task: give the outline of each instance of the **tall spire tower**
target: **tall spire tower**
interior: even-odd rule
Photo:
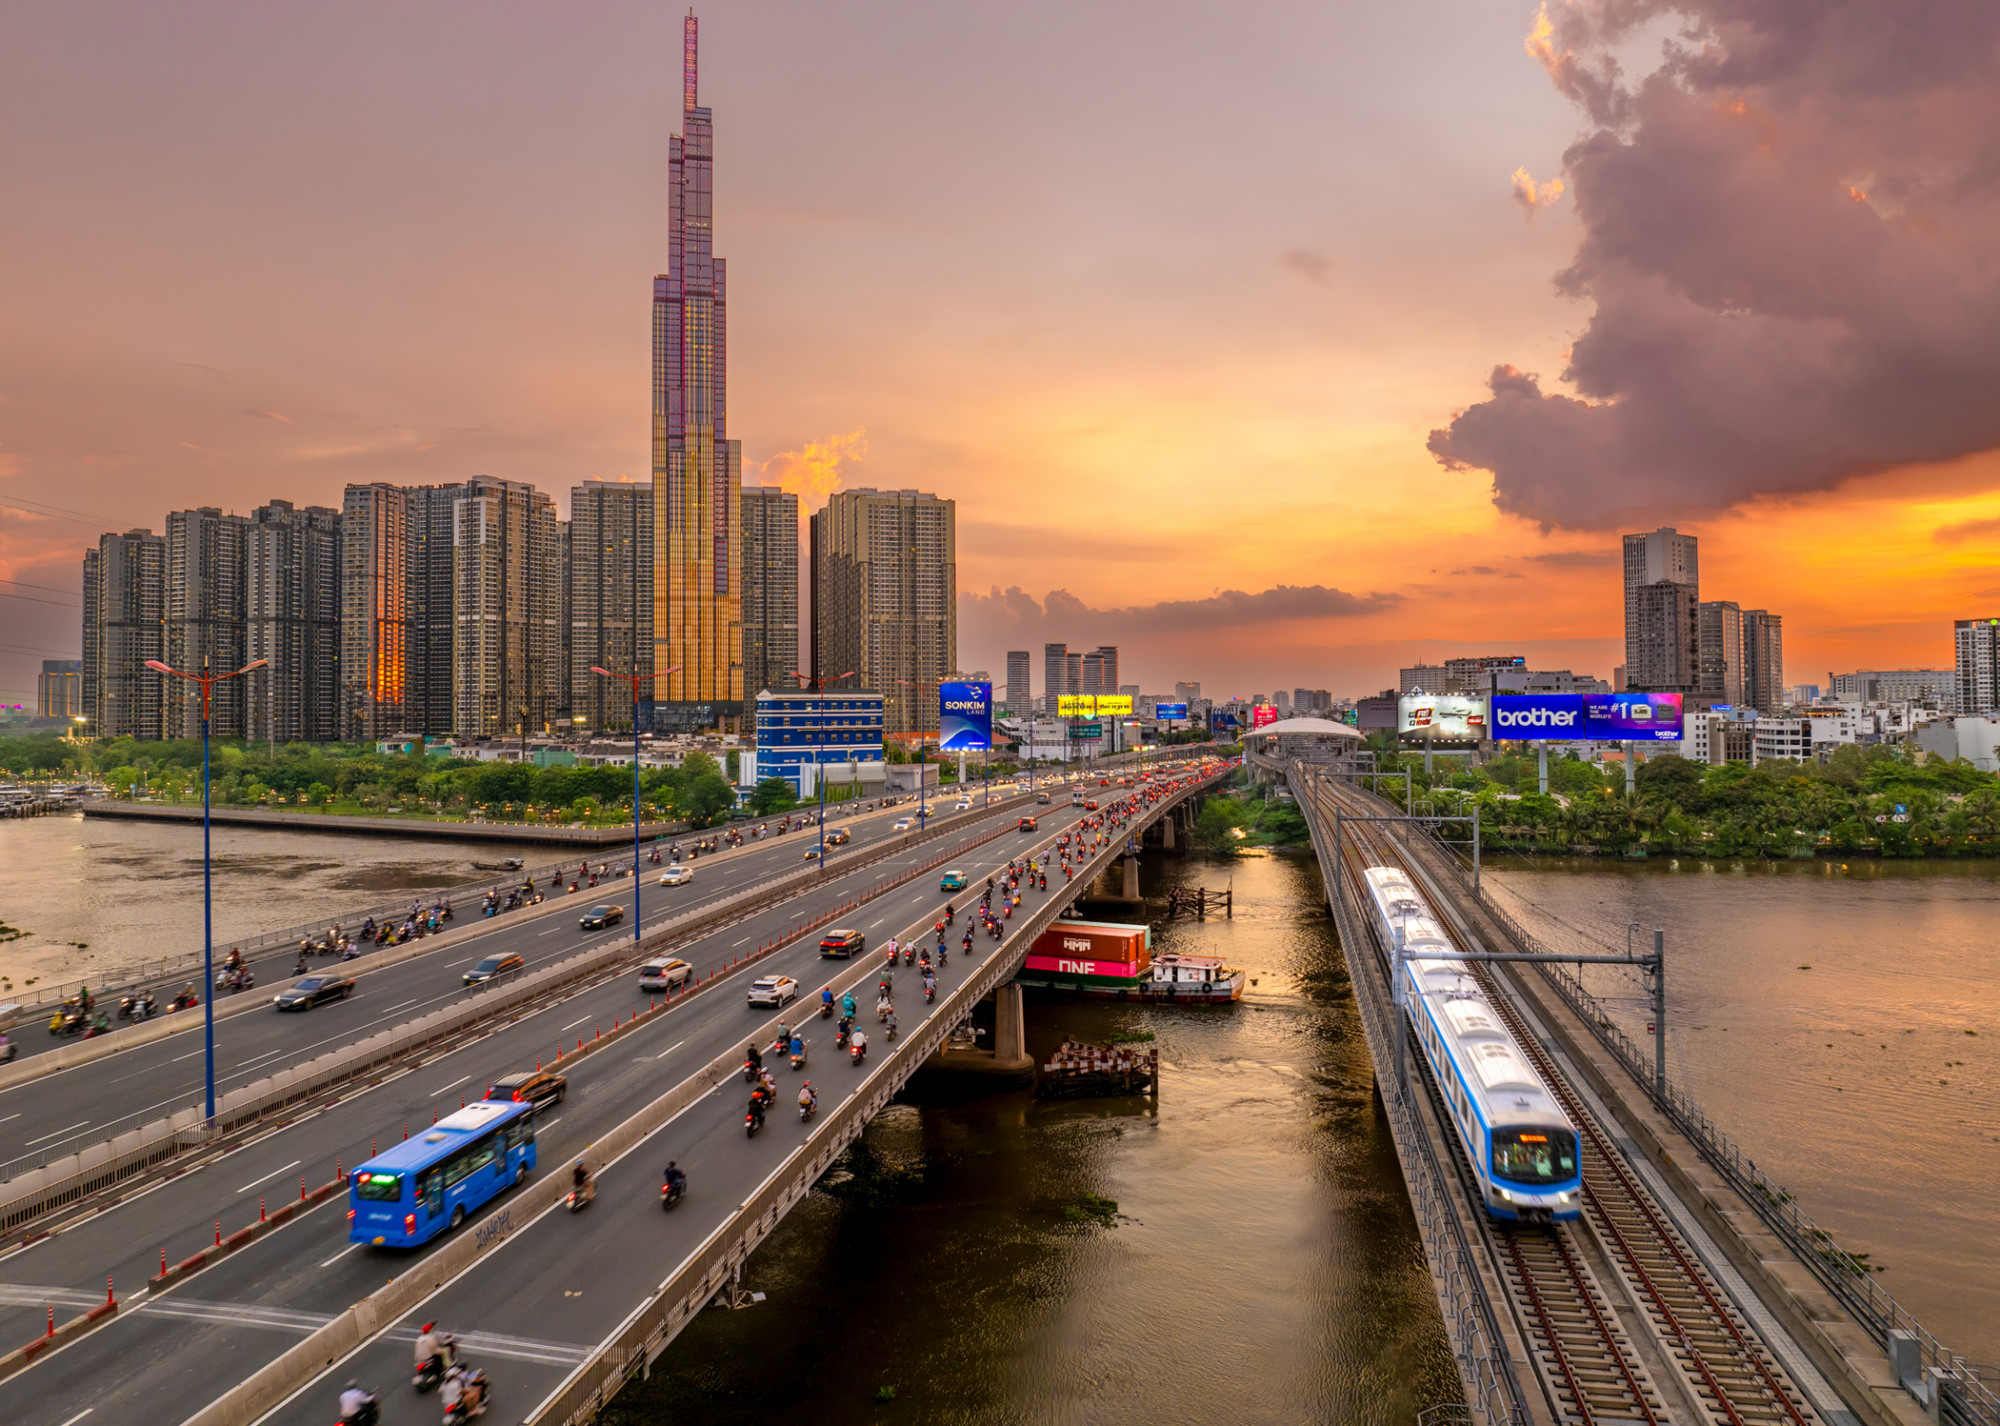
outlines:
[[[653,280],[653,469],[655,553],[655,727],[663,730],[714,726],[740,714],[743,695],[741,639],[740,443],[726,437],[726,337],[725,262],[712,254],[713,136],[711,112],[698,104],[698,22],[691,10],[684,22],[682,133],[670,140],[668,271]]]

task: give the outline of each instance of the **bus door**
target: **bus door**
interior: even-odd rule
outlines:
[[[444,1210],[444,1175],[442,1166],[435,1166],[425,1171],[419,1178],[416,1187],[419,1203],[424,1207],[428,1221],[440,1217]]]

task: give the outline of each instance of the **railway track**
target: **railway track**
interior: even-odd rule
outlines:
[[[1583,1217],[1578,1224],[1527,1226],[1496,1222],[1480,1206],[1469,1163],[1455,1134],[1443,1131],[1472,1207],[1556,1420],[1566,1423],[1715,1423],[1719,1426],[1821,1426],[1805,1397],[1698,1258],[1548,1054],[1488,965],[1470,966],[1517,1042],[1577,1126],[1583,1139]],[[1373,824],[1352,824],[1342,852],[1341,875],[1357,878],[1366,865],[1407,864],[1392,838]],[[1423,1055],[1412,1054],[1412,1073],[1422,1076],[1440,1129],[1450,1123]],[[1675,1376],[1672,1393],[1664,1391],[1647,1364],[1649,1358]],[[1614,1276],[1623,1312],[1592,1265],[1595,1258]],[[1635,1326],[1647,1335],[1644,1347],[1632,1339]]]

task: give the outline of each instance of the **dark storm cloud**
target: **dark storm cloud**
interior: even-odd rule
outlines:
[[[1561,375],[1577,394],[1546,390],[1541,376],[1501,364],[1487,378],[1491,395],[1431,434],[1429,448],[1446,466],[1492,471],[1496,504],[1548,526],[1600,528],[1648,507],[1723,508],[1757,494],[1820,490],[1867,469],[1950,458],[2000,445],[2000,20],[1993,0],[1919,0],[1887,6],[1850,0],[1589,0],[1559,7],[1528,44],[1595,125],[1564,157],[1583,237],[1557,288],[1596,306]],[[1661,67],[1637,81],[1622,73],[1612,51],[1660,21],[1679,22]]]

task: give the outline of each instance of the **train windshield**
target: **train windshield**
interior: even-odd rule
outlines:
[[[1544,1185],[1562,1182],[1576,1177],[1578,1170],[1576,1139],[1572,1130],[1560,1127],[1497,1129],[1492,1134],[1492,1172],[1495,1178],[1518,1184]]]

